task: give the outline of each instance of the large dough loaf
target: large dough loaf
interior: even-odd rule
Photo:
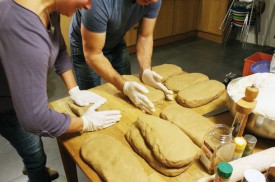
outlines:
[[[157,171],[167,176],[176,176],[180,174],[186,170],[191,164],[191,163],[186,165],[186,166],[179,168],[170,168],[165,166],[161,163],[155,158],[153,153],[147,145],[136,125],[134,123],[128,130],[125,136],[128,142],[137,153],[146,160],[149,165]]]
[[[180,91],[179,92],[176,98],[177,102],[182,105],[188,107],[192,108],[201,106],[207,104],[221,96],[222,94],[225,90],[225,86],[221,82],[214,80],[209,80],[201,82],[192,85]]]
[[[204,137],[210,130],[214,128],[214,123],[213,123],[208,119],[202,116],[196,112],[189,108],[185,108],[175,103],[169,105],[164,108],[160,114],[161,119],[162,118],[170,121],[176,125],[184,131],[191,139],[196,145],[200,147],[203,143],[204,139]]]
[[[164,120],[155,116],[143,114],[138,117],[136,124],[142,136],[148,145],[159,162],[168,167],[176,168],[183,167],[191,163],[194,159],[198,158],[199,154],[199,149],[186,134],[182,131],[177,126],[166,120]]]
[[[205,81],[210,79],[205,75],[200,73],[182,73],[168,78],[165,82],[165,86],[169,89],[175,91],[173,92],[177,93],[181,90],[188,87],[189,86],[199,82]]]
[[[158,105],[162,104],[165,98],[165,97],[164,93],[160,90],[154,88],[150,86],[143,84],[137,76],[131,75],[123,75],[123,78],[128,81],[134,81],[139,83],[140,84],[141,84],[146,87],[149,91],[149,93],[147,94],[145,94],[148,98],[154,105]]]
[[[162,78],[162,82],[163,82],[168,78],[174,75],[175,75],[179,74],[183,72],[182,68],[176,65],[172,64],[163,64],[161,65],[160,65],[152,67],[152,71],[154,71],[160,75],[161,75],[163,79]]]
[[[92,166],[92,167],[103,180],[107,182],[148,182],[148,176],[140,162],[137,159],[129,148],[128,148],[111,136],[95,134],[93,135],[87,140],[82,144],[81,150],[81,154],[83,158],[86,162]]]

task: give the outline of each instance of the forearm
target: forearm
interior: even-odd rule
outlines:
[[[83,130],[83,120],[79,117],[72,117],[71,120],[71,122],[68,129],[67,129],[66,133],[70,133],[79,132]]]
[[[104,56],[102,52],[101,53],[95,54],[85,55],[87,64],[91,67],[92,67],[95,72],[106,81],[110,83],[115,86],[118,90],[123,91],[123,86],[125,82],[125,81],[122,77],[112,66],[108,59]]]
[[[146,37],[141,35],[138,36],[137,47],[137,57],[140,67],[141,74],[145,69],[151,69],[151,62],[153,47],[153,35],[147,36]]]
[[[67,89],[67,90],[71,90],[70,89],[77,86],[74,75],[72,69],[69,70],[61,74],[60,76],[62,79]]]

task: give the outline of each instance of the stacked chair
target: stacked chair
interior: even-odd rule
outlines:
[[[265,6],[265,3],[261,0],[233,0],[225,17],[221,25],[220,29],[224,30],[223,31],[224,36],[223,41],[223,43],[225,46],[231,34],[236,32],[240,32],[239,37],[239,38],[242,43],[243,50],[244,49],[245,49],[249,32],[249,31],[252,25],[255,29],[255,37],[257,46],[258,44],[258,34],[260,30],[260,16],[264,10]]]

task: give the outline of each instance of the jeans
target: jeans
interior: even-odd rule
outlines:
[[[73,64],[74,71],[76,76],[76,80],[78,85],[81,90],[84,90],[92,88],[100,85],[101,83],[101,78],[94,71],[86,62],[83,52],[79,48],[73,47],[71,44],[71,57]],[[130,59],[126,46],[124,42],[119,45],[112,51],[108,52],[103,52],[105,57],[109,60],[113,67],[119,74],[123,75],[127,74],[127,75],[131,74],[131,70]]]
[[[16,114],[14,110],[7,111],[9,112],[0,113],[0,134],[9,141],[12,146],[17,150],[17,152],[21,157],[23,161],[26,170],[28,174],[29,182],[50,182],[50,177],[45,168],[46,162],[46,157],[43,146],[40,136],[29,133],[23,130],[23,129],[19,123]]]

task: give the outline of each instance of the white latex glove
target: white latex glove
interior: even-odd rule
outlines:
[[[148,69],[147,69],[143,71],[142,76],[142,80],[144,84],[151,86],[155,88],[163,91],[165,95],[167,100],[173,100],[173,91],[168,89],[161,83],[162,77],[158,74],[155,72]]]
[[[131,101],[138,107],[143,111],[145,112],[152,113],[155,111],[155,107],[153,103],[143,94],[145,94],[149,92],[147,88],[140,84],[136,82],[125,82],[123,89],[123,93],[128,96]]]
[[[96,110],[99,106],[103,104],[102,102],[98,102],[93,105],[85,112],[81,118],[83,119],[83,128],[82,132],[94,131],[106,128],[113,125],[114,124],[120,120],[121,116],[121,114],[119,110],[114,110],[100,111],[96,111]]]
[[[90,91],[84,90],[80,90],[78,86],[75,87],[69,90],[69,94],[71,98],[74,102],[76,104],[79,106],[86,106],[90,104],[91,103],[95,103],[100,101],[104,103],[107,101],[106,99]]]

